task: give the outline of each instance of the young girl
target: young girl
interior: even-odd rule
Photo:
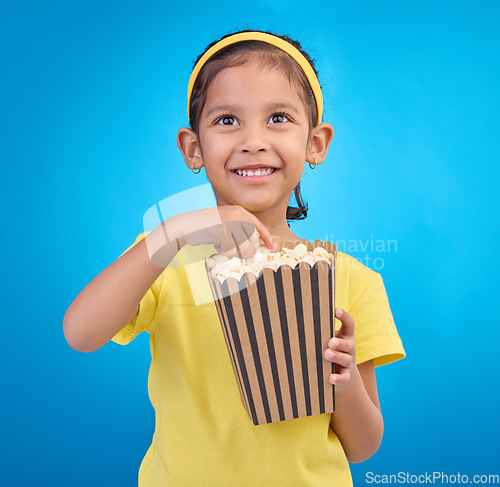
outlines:
[[[336,412],[255,426],[242,405],[214,302],[196,306],[189,282],[209,286],[202,260],[217,251],[253,253],[261,240],[271,251],[277,241],[298,239],[286,221],[306,218],[307,210],[301,199],[299,184],[307,160],[311,169],[324,162],[334,132],[330,124],[322,123],[322,95],[314,64],[298,43],[284,37],[256,31],[243,31],[214,42],[196,62],[188,87],[188,108],[190,128],[180,128],[177,141],[187,166],[197,173],[204,167],[218,206],[170,217],[151,233],[140,235],[133,246],[100,274],[79,294],[66,313],[63,332],[73,349],[90,353],[112,340],[125,345],[144,330],[150,333],[152,360],[148,384],[150,398],[157,414],[154,438],[138,472],[140,487],[167,486],[352,486],[348,462],[361,462],[377,452],[383,431],[374,367],[400,359],[405,355],[394,324],[381,277],[346,254],[338,252],[336,316],[340,324],[323,357],[337,366],[329,381],[336,386]],[[180,253],[194,251],[190,265],[171,265]],[[292,192],[300,207],[288,207]]]

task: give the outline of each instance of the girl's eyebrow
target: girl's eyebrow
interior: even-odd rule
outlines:
[[[206,113],[207,117],[214,113],[218,113],[225,112],[230,113],[236,111],[240,108],[238,105],[217,105],[211,109]]]
[[[236,112],[242,109],[240,105],[217,105],[209,110],[206,114],[206,116],[210,116],[214,113],[219,113],[223,112],[228,113]],[[292,111],[296,112],[298,111],[296,107],[288,103],[284,102],[278,102],[267,105],[266,104],[265,111],[275,111],[279,110],[286,111]]]
[[[267,106],[267,109],[270,111],[280,110],[287,111],[293,111],[297,112],[297,108],[296,107],[285,102],[282,103],[280,102],[276,103],[274,103]]]

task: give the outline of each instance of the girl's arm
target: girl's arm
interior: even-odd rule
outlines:
[[[330,381],[336,385],[335,406],[335,411],[331,416],[331,426],[339,438],[350,463],[359,463],[371,457],[377,450],[380,445],[383,434],[383,420],[379,404],[373,360],[355,366],[354,319],[346,312],[338,309],[336,315],[342,323],[342,327],[330,341],[329,348],[325,353],[325,357],[336,364],[336,373],[330,376]]]
[[[256,217],[237,205],[211,208],[176,215],[165,221],[103,271],[86,286],[69,307],[64,318],[63,327],[66,339],[70,346],[76,350],[84,352],[94,351],[103,346],[138,314],[140,302],[148,290],[184,245],[214,244],[219,251],[233,252],[236,247],[242,252],[251,251],[259,245],[259,235],[269,248],[273,248],[274,243],[268,230]]]
[[[73,349],[84,352],[93,352],[104,345],[138,314],[140,301],[164,269],[151,264],[145,239],[143,239],[104,270],[83,289],[67,310],[64,318],[63,327],[66,340]],[[178,251],[175,240],[165,247],[165,254],[172,260]]]

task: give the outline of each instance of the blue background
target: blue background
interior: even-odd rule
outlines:
[[[500,5],[497,1],[349,1],[289,2],[273,0],[246,2],[144,2],[119,0],[31,1],[0,2],[0,150],[2,181],[2,375],[0,481],[8,486],[133,486],[154,430],[154,414],[146,393],[150,357],[147,333],[125,347],[112,343],[91,354],[76,352],[66,344],[62,327],[64,312],[83,287],[125,250],[142,230],[142,217],[148,208],[171,194],[208,182],[203,172],[196,176],[187,169],[176,147],[176,130],[187,123],[185,93],[192,62],[210,41],[230,31],[247,27],[276,30],[297,38],[316,61],[325,97],[325,119],[334,125],[335,135],[326,163],[313,171],[306,169],[301,188],[311,210],[306,221],[293,224],[292,230],[304,238],[362,242],[397,240],[397,251],[351,251],[357,258],[378,258],[398,328],[408,355],[403,361],[376,369],[386,433],[381,447],[373,458],[352,468],[356,485],[365,485],[366,472],[382,474],[440,472],[452,474],[498,473],[499,396],[496,353],[499,339],[498,288],[499,35]]]

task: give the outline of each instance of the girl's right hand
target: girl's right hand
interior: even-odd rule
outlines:
[[[277,250],[268,229],[252,214],[239,205],[227,205],[179,214],[169,219],[166,223],[169,236],[178,238],[182,246],[187,244],[192,245],[213,244],[218,252],[229,257],[240,256],[247,258],[252,256],[261,244],[258,238],[271,250]]]

